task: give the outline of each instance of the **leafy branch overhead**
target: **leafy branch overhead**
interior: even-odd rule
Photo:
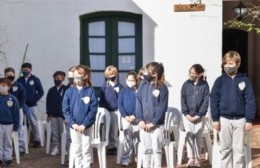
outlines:
[[[257,35],[260,35],[260,26],[259,28],[260,22],[260,5],[258,6],[255,5],[249,2],[247,2],[247,12],[245,16],[240,20],[237,18],[241,16],[238,16],[233,19],[226,22],[224,22],[224,25],[229,27],[230,28],[235,28],[242,29],[249,32],[254,31],[255,31]]]

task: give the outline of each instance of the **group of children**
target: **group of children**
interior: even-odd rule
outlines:
[[[90,144],[92,131],[91,127],[94,123],[98,107],[104,107],[109,111],[111,119],[109,134],[109,143],[107,149],[107,155],[117,155],[118,127],[118,117],[122,116],[122,128],[125,136],[121,166],[128,166],[131,162],[131,156],[134,152],[137,156],[137,144],[140,140],[142,144],[143,168],[149,168],[153,159],[153,167],[161,167],[162,161],[162,141],[165,116],[168,106],[169,91],[164,82],[165,78],[163,64],[156,62],[150,62],[137,73],[133,71],[129,71],[126,76],[124,86],[119,81],[117,68],[111,65],[106,68],[104,74],[106,79],[101,89],[100,100],[91,83],[91,70],[88,66],[80,65],[71,67],[68,72],[69,83],[66,87],[63,83],[66,75],[64,71],[57,71],[53,74],[54,86],[49,89],[46,98],[47,121],[51,121],[52,137],[54,147],[51,154],[56,156],[59,152],[60,135],[63,131],[64,123],[67,130],[70,147],[74,155],[76,167],[91,167],[91,159]],[[201,138],[204,127],[204,117],[207,113],[210,99],[211,113],[214,128],[220,131],[221,157],[221,167],[244,167],[243,137],[245,132],[252,129],[252,124],[255,114],[255,99],[251,83],[245,75],[238,72],[241,60],[240,56],[237,52],[229,51],[223,58],[222,65],[224,72],[215,82],[210,93],[209,85],[204,77],[204,68],[199,64],[193,64],[189,70],[189,79],[184,82],[181,91],[181,110],[183,114],[184,129],[192,135],[188,139],[191,143],[187,143],[188,162],[186,166],[201,167],[199,162]],[[22,123],[21,118],[23,112],[31,125],[34,136],[34,147],[39,147],[40,143],[36,112],[37,101],[44,95],[40,79],[31,74],[32,68],[31,63],[23,63],[22,68],[22,76],[15,81],[15,72],[13,68],[6,68],[5,73],[6,78],[0,78],[0,130],[1,134],[0,145],[0,164],[12,165],[12,153],[11,136],[12,131],[19,131]],[[21,137],[20,152],[24,152],[24,144]],[[22,137],[22,131],[18,136]]]

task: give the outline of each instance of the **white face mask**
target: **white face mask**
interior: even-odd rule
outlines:
[[[1,94],[5,94],[8,93],[8,87],[6,86],[0,86],[0,92]]]
[[[82,77],[74,77],[74,82],[77,86],[81,81],[82,83]]]
[[[126,85],[130,88],[134,87],[136,84],[136,82],[130,81],[126,81]]]

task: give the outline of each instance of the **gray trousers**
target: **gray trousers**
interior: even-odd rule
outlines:
[[[200,149],[202,141],[202,135],[204,128],[205,123],[204,121],[204,117],[201,118],[197,121],[199,122],[194,123],[190,122],[184,115],[183,117],[183,121],[184,127],[186,132],[189,132],[189,134],[187,138],[187,144],[186,142],[187,152],[188,158],[199,158],[200,156]]]
[[[111,120],[110,124],[109,135],[109,141],[108,148],[111,148],[109,149],[116,147],[117,147],[118,139],[118,111],[111,111],[109,112],[110,114]]]
[[[122,119],[122,124],[124,135],[124,140],[123,149],[123,153],[121,161],[121,163],[128,162],[129,164],[131,160],[131,156],[134,150],[135,156],[137,156],[137,148],[139,140],[139,127],[138,125],[134,125],[130,123],[126,120],[123,117]]]
[[[0,124],[0,160],[3,161],[12,160],[12,151],[13,153],[12,142],[13,126],[13,124],[5,125]]]
[[[232,120],[221,117],[220,118],[220,127],[221,125],[219,137],[220,136],[221,156],[221,167],[224,168],[244,168],[245,166],[245,162],[244,143],[244,139],[245,129],[244,131],[246,121],[245,118],[239,119],[232,119]]]
[[[161,168],[162,158],[162,145],[163,133],[164,125],[159,125],[161,126],[157,126],[153,131],[149,132],[147,132],[142,129],[140,129],[140,141],[142,145],[142,149],[141,153],[143,158],[143,168],[151,168],[152,155],[153,155],[154,167],[155,168]],[[140,157],[142,156],[137,156]]]
[[[27,114],[26,112],[26,116],[29,122],[32,129],[33,134],[34,138],[34,141],[40,141],[39,128],[37,116],[37,110],[36,106],[32,106],[34,107],[29,107],[28,112]]]
[[[54,145],[54,147],[58,147],[61,139],[61,135],[63,131],[63,125],[64,121],[63,118],[59,117],[51,117],[51,129],[52,137],[52,141]]]

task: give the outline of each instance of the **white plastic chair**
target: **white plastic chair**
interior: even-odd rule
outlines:
[[[19,149],[19,145],[18,132],[13,132],[13,140],[14,148],[16,159],[17,164],[20,164],[20,158]]]
[[[45,130],[46,130],[50,127],[50,123],[45,121],[39,120],[38,119],[39,132],[40,138],[41,146],[44,146],[45,138]]]
[[[117,153],[117,164],[120,164],[121,162],[121,161],[123,150],[124,138],[125,140],[124,136],[124,132],[122,126],[122,117],[119,111],[118,113],[118,122],[119,136],[118,140]]]
[[[218,140],[218,135],[217,130],[213,129],[213,140],[212,157],[212,168],[221,168],[221,156],[220,149],[221,151],[220,145],[217,140]],[[245,164],[246,168],[252,168],[252,161],[251,144],[251,132],[246,132],[245,135],[246,139],[246,143],[244,144],[245,160]]]
[[[46,133],[47,131],[46,136],[47,134],[46,143],[46,154],[49,154],[50,153],[50,149],[51,135],[51,122],[47,122],[48,124],[47,123]]]
[[[171,134],[173,130],[170,128],[172,128],[172,124],[174,120],[179,120],[175,118],[180,118],[177,116],[179,116],[178,114],[174,114],[173,108],[168,108],[167,112],[165,114],[164,134],[163,137],[163,147],[165,151],[166,160],[167,166],[169,168],[175,168],[176,166],[176,157],[177,159],[176,153],[176,149],[175,149],[177,146],[176,137],[174,142],[171,139],[170,133]],[[138,157],[137,168],[141,168],[142,162],[142,154],[141,152],[143,147],[141,141],[138,145]],[[153,157],[152,159],[152,166],[150,167],[154,167],[153,164]]]
[[[104,108],[100,108],[99,106],[96,116],[96,119],[94,124],[92,127],[93,131],[93,135],[91,141],[91,145],[92,151],[91,149],[92,157],[92,162],[93,160],[93,148],[96,148],[98,153],[99,167],[102,168],[107,168],[106,155],[106,147],[108,144],[108,139],[109,141],[108,135],[109,137],[110,116],[109,112]],[[74,166],[74,158],[73,149],[72,151],[70,146],[69,168],[73,168]],[[103,135],[105,134],[105,136],[103,139]]]
[[[26,117],[23,113],[23,110],[21,114],[22,118],[20,118],[22,121],[22,129],[23,135],[25,146],[25,153],[28,154],[29,153],[29,149],[28,144],[29,146],[28,131],[27,122]]]

